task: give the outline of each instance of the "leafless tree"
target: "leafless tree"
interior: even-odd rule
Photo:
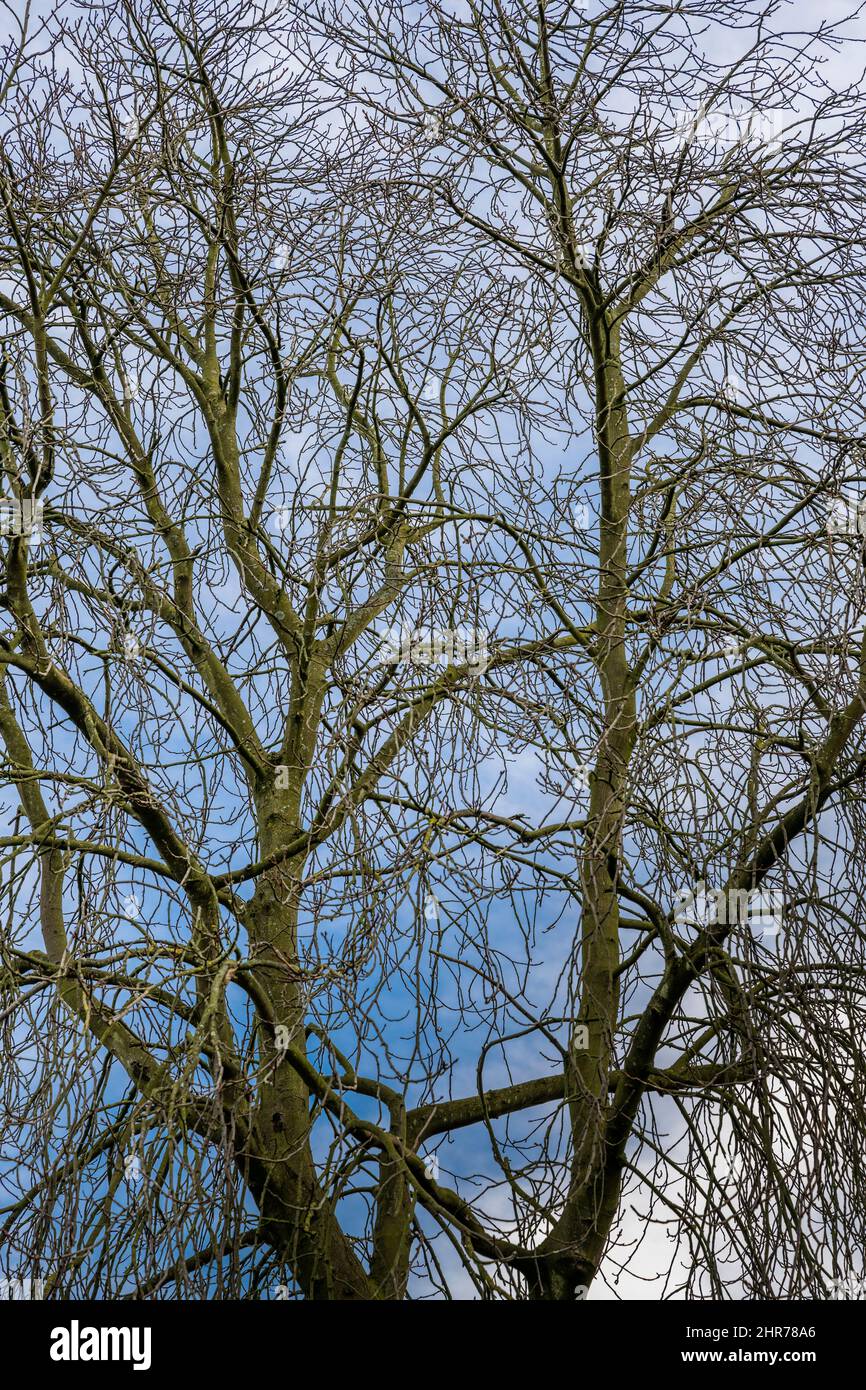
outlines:
[[[652,1297],[818,1297],[859,1266],[863,1240],[864,924],[861,910],[866,679],[863,478],[864,95],[851,19],[785,33],[781,7],[744,0],[659,4],[500,3],[271,6],[123,2],[28,18],[3,51],[0,442],[3,454],[2,875],[3,1136],[0,1219],[4,1267],[43,1277],[52,1296],[572,1299],[636,1273]]]

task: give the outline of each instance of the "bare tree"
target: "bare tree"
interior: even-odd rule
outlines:
[[[57,1296],[572,1299],[637,1269],[653,1296],[784,1297],[818,1293],[857,1268],[862,1247],[863,921],[859,908],[866,682],[862,510],[863,85],[821,76],[851,31],[847,21],[786,34],[775,5],[507,3],[276,7],[146,4],[62,9],[5,50],[0,311],[6,332],[0,395],[5,531],[0,733],[6,746],[2,961],[4,1167],[0,1235],[7,1266],[39,1275]]]

